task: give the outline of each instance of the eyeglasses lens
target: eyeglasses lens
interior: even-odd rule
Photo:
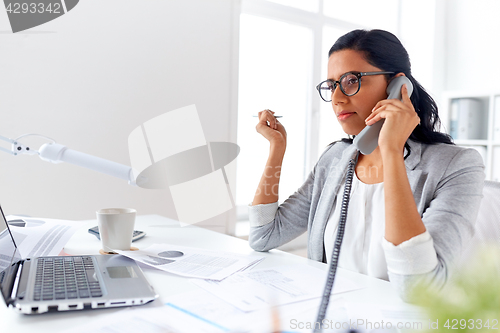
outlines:
[[[349,96],[353,95],[358,91],[359,87],[359,80],[357,76],[353,74],[347,74],[341,78],[340,84],[344,93]]]
[[[341,77],[340,80],[341,89],[345,95],[350,96],[355,95],[359,90],[360,86],[360,82],[358,77],[354,74],[348,73]],[[332,95],[336,87],[332,81],[325,81],[320,85],[319,90],[320,94],[323,100],[329,102],[332,100]]]
[[[329,81],[326,81],[322,83],[319,90],[320,92],[320,94],[323,100],[328,102],[331,101],[332,95],[334,89],[334,85],[333,83]]]

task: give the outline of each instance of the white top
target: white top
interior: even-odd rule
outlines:
[[[353,271],[382,279],[388,280],[388,271],[399,271],[402,267],[391,267],[393,259],[388,267],[386,256],[397,260],[403,250],[405,254],[405,264],[412,266],[412,271],[429,271],[437,265],[437,259],[434,253],[426,253],[433,250],[433,240],[427,231],[410,239],[396,246],[385,240],[385,214],[384,187],[383,183],[369,184],[362,183],[354,174],[344,236],[341,248],[338,266]],[[341,209],[345,185],[339,189],[338,200],[330,215],[324,234],[324,240],[327,263],[331,260]],[[414,267],[415,262],[407,262],[409,252],[413,258],[428,258],[427,262],[421,267]]]

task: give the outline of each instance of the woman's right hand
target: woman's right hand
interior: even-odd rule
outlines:
[[[257,132],[266,138],[270,143],[272,147],[286,149],[286,144],[287,134],[285,129],[283,125],[274,116],[274,112],[267,109],[258,113],[259,121],[256,127]]]
[[[286,148],[286,141],[287,135],[284,126],[278,121],[274,115],[274,112],[267,109],[258,113],[259,121],[255,129],[270,142],[270,147],[269,156],[256,192],[252,205],[273,203],[278,201],[279,183],[282,164]]]

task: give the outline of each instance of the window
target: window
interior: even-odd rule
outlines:
[[[287,131],[287,151],[285,157],[282,176],[290,180],[280,185],[279,197],[287,197],[297,189],[303,181],[307,115],[311,97],[309,87],[313,84],[310,73],[312,72],[312,32],[309,28],[280,21],[242,13],[240,20],[240,58],[238,111],[238,144],[241,149],[237,164],[237,173],[238,177],[236,201],[238,205],[247,205],[251,202],[265,166],[269,151],[269,142],[255,131],[257,118],[251,117],[267,107],[284,117],[280,119]]]

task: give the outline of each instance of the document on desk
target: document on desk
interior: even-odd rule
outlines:
[[[327,272],[311,266],[305,265],[296,265],[292,266],[280,266],[268,269],[253,270],[242,272],[235,274],[220,282],[214,281],[193,280],[193,283],[201,287],[238,308],[244,311],[253,311],[264,307],[287,304],[300,301],[321,297],[326,280]],[[335,282],[334,288],[332,294],[364,288],[341,276],[337,276]]]
[[[166,333],[170,332],[183,333],[197,333],[244,332],[255,333],[270,332],[276,325],[277,315],[280,322],[279,324],[284,331],[290,331],[290,318],[298,319],[302,313],[312,312],[304,318],[313,318],[309,321],[314,320],[319,303],[317,299],[286,305],[273,310],[267,307],[251,312],[244,312],[201,288],[187,292],[167,297],[163,306],[153,306],[130,308],[108,315],[104,315],[99,319],[82,326],[69,329],[65,333],[137,333],[141,332],[156,333]],[[331,304],[333,308],[336,304]]]
[[[288,323],[290,318],[299,318],[304,312],[313,311],[315,315],[320,302],[316,299],[286,305],[272,309],[267,306],[251,312],[246,312],[239,309],[210,293],[202,289],[197,289],[192,291],[171,296],[166,298],[165,306],[181,312],[189,316],[189,321],[184,324],[189,325],[188,323],[202,321],[216,327],[232,332],[250,332],[255,333],[270,332],[274,330],[277,324],[285,331],[290,331]],[[169,318],[171,324],[179,319]],[[188,317],[184,316],[187,321]]]
[[[145,249],[137,251],[124,251],[114,250],[118,253],[145,264],[167,272],[187,277],[215,280],[220,281],[235,273],[246,269],[254,265],[264,259],[264,257],[253,255],[243,255],[227,252],[210,250],[166,244],[154,244]]]
[[[165,306],[174,308],[190,316],[190,322],[204,321],[220,328],[225,328],[232,332],[245,332],[258,333],[276,331],[297,332],[297,330],[292,328],[290,324],[297,321],[312,322],[316,319],[317,312],[319,308],[320,302],[319,298],[284,305],[277,307],[273,307],[265,306],[254,311],[248,312],[243,311],[226,302],[218,297],[202,289],[197,289],[192,291],[171,296],[166,298]],[[330,302],[329,309],[339,317],[339,299],[335,299]],[[172,318],[168,321],[176,321],[176,319]],[[277,326],[282,330],[277,330]],[[306,331],[310,333],[310,329]]]
[[[229,329],[216,323],[194,315],[188,311],[173,306],[165,305],[166,306],[139,308],[129,308],[109,315],[105,315],[96,320],[92,321],[85,325],[69,329],[64,333],[140,333],[144,332],[151,333],[216,333],[229,332]]]
[[[9,215],[5,218],[9,221],[17,220],[24,227],[10,225],[9,227],[12,233],[17,246],[23,258],[27,258],[43,256],[57,256],[72,236],[85,222],[42,218],[21,217]]]

